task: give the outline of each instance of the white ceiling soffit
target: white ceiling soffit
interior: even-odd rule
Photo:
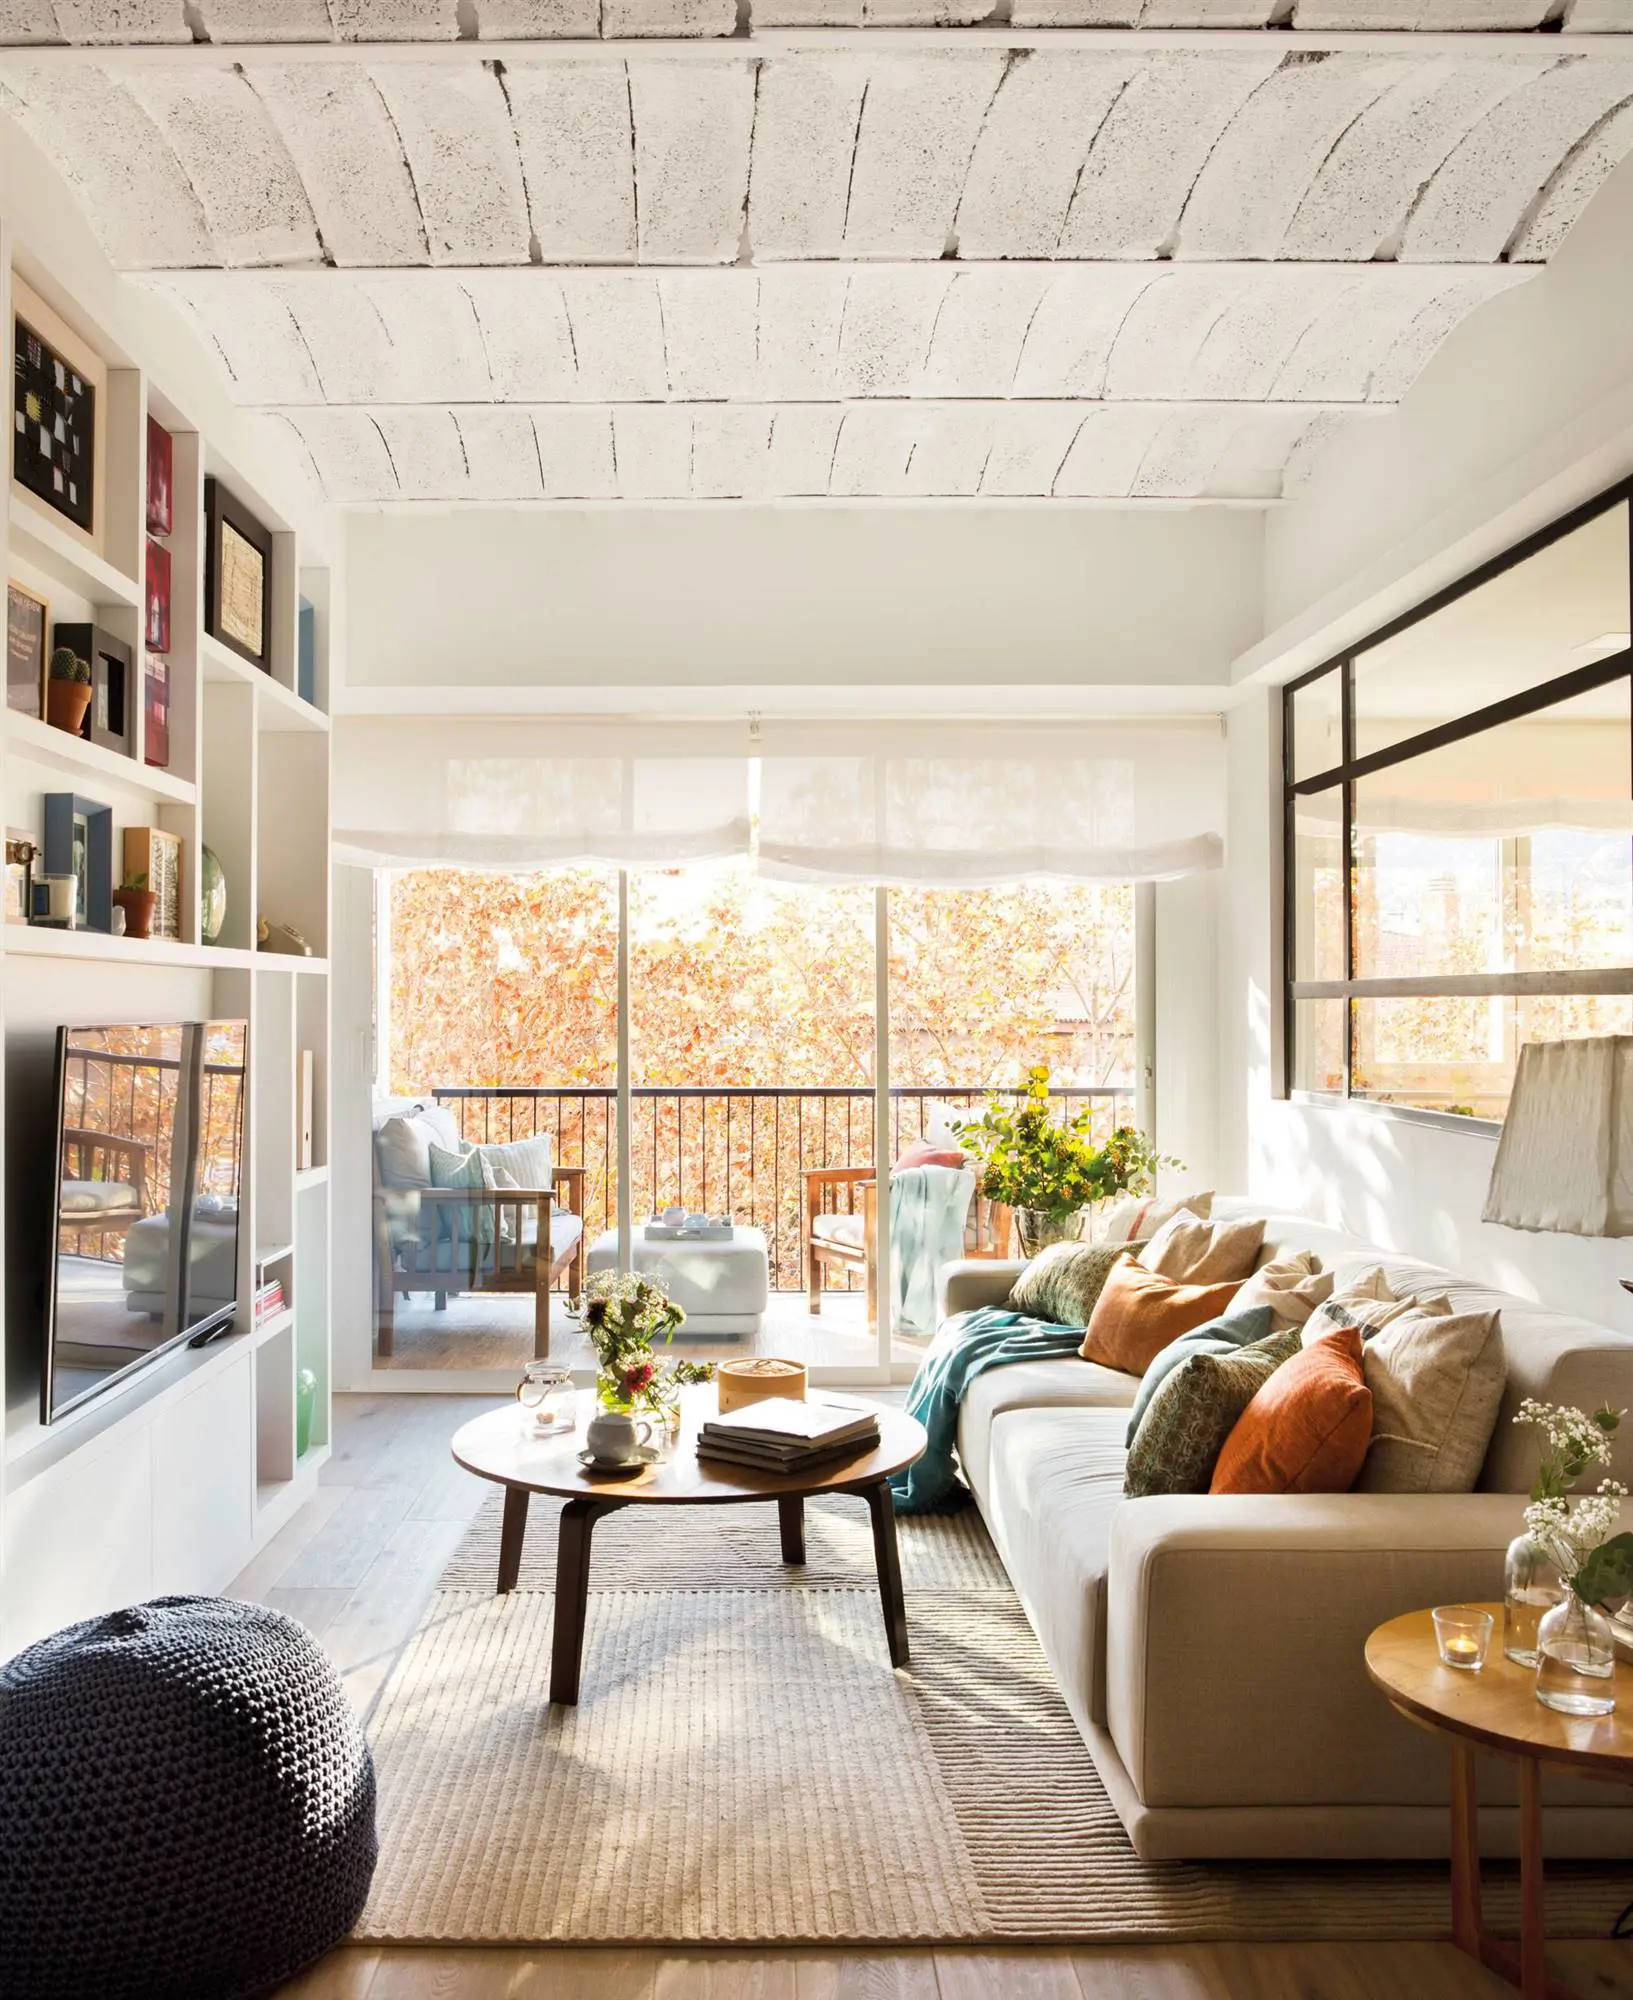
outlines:
[[[1116,35],[1009,46],[1001,35],[842,36],[829,47],[741,35],[724,48],[453,47],[0,52],[0,100],[74,187],[115,265],[174,295],[221,356],[235,396],[296,437],[324,496],[341,505],[477,500],[946,497],[1274,502],[1336,427],[1389,408],[1460,319],[1545,261],[1633,140],[1633,47],[1618,36],[1396,36],[1309,47],[1287,32],[1152,41]],[[543,32],[544,6],[328,3],[308,11],[325,36]],[[61,37],[116,11],[127,39],[160,38],[166,7],[0,4],[0,23],[15,36],[39,13]],[[1522,26],[1559,8],[1492,5],[1391,7],[1355,1],[1353,23]],[[187,12],[209,34],[290,32],[301,7],[201,2]],[[1286,8],[1147,6],[1142,21],[1280,19]],[[1572,25],[1633,26],[1603,0]],[[1328,29],[1344,9],[1307,3],[1295,17]]]

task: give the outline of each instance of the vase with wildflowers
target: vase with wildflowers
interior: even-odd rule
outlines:
[[[655,1341],[670,1342],[687,1315],[652,1278],[598,1271],[587,1279],[582,1297],[571,1303],[597,1356],[597,1397],[603,1409],[629,1415],[642,1411],[671,1428],[678,1417],[680,1387],[713,1379],[713,1364],[686,1360],[658,1360],[653,1351]]]
[[[1524,1515],[1526,1538],[1542,1554],[1559,1578],[1559,1596],[1535,1627],[1536,1696],[1545,1705],[1570,1715],[1603,1715],[1614,1709],[1614,1638],[1603,1605],[1620,1605],[1633,1589],[1633,1532],[1616,1532],[1627,1487],[1615,1479],[1603,1479],[1594,1494],[1571,1499],[1571,1489],[1591,1466],[1610,1464],[1611,1441],[1625,1413],[1602,1408],[1592,1413],[1525,1399],[1515,1420],[1540,1432],[1540,1470]],[[1511,1549],[1509,1563],[1512,1586],[1516,1556]],[[1505,1598],[1505,1633],[1509,1622]]]

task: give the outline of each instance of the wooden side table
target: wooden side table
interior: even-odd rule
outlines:
[[[1446,1667],[1440,1660],[1430,1611],[1424,1610],[1391,1620],[1371,1633],[1364,1652],[1369,1675],[1402,1716],[1449,1739],[1452,1769],[1452,1894],[1454,1943],[1521,1990],[1526,2000],[1573,2000],[1569,1990],[1546,1973],[1540,1777],[1544,1767],[1611,1782],[1633,1782],[1633,1719],[1620,1708],[1605,1718],[1569,1718],[1545,1707],[1535,1698],[1534,1673],[1509,1661],[1501,1651],[1502,1605],[1486,1604],[1497,1624],[1484,1668],[1479,1674]],[[1480,1749],[1518,1763],[1520,1788],[1521,1935],[1519,1948],[1483,1927],[1474,1754]]]

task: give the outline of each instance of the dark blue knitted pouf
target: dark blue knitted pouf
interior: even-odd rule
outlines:
[[[344,1937],[361,1913],[377,1857],[374,1766],[334,1668],[301,1625],[265,1607],[211,1597],[166,1597],[73,1626],[35,1645],[0,1669],[0,1997],[10,2000],[238,2000],[287,1979]]]

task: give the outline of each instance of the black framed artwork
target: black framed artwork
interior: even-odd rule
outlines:
[[[112,810],[106,804],[70,793],[47,793],[43,800],[43,838],[39,871],[46,875],[74,875],[78,884],[76,908],[79,926],[106,933],[112,930]]]
[[[211,476],[205,480],[206,557],[205,626],[208,633],[248,662],[270,672],[269,618],[272,534],[217,481]]]
[[[88,535],[95,528],[95,429],[97,418],[97,386],[53,347],[18,314],[14,321],[14,410],[13,475],[16,481]]]

